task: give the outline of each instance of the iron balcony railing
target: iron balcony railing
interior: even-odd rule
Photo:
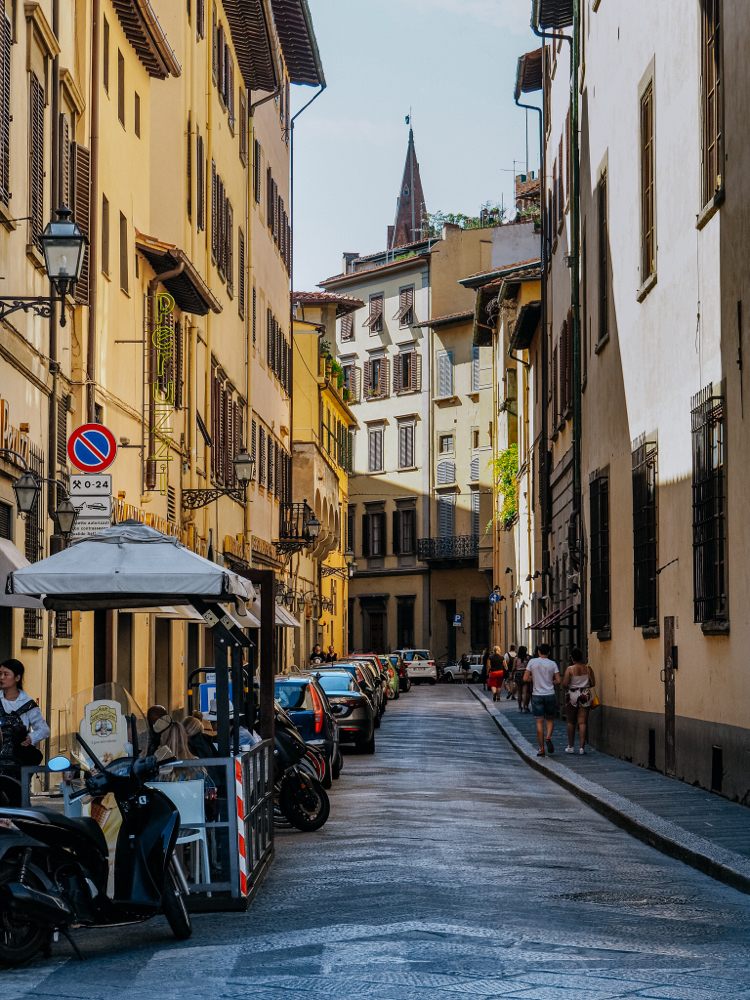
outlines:
[[[300,503],[281,503],[280,509],[279,539],[308,539],[307,525],[313,514],[313,509],[304,501]]]
[[[417,539],[417,554],[419,559],[423,561],[454,559],[478,558],[479,540],[479,534]]]

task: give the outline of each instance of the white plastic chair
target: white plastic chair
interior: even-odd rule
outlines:
[[[204,778],[175,782],[165,782],[149,783],[150,787],[156,788],[165,794],[180,811],[180,833],[176,843],[178,846],[190,843],[200,844],[200,851],[195,850],[193,879],[195,883],[199,883],[199,853],[203,869],[204,883],[211,883],[207,831],[205,827],[191,828],[192,824],[205,824]]]

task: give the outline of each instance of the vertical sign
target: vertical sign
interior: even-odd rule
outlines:
[[[168,475],[168,463],[174,459],[171,453],[174,431],[171,422],[175,399],[174,376],[174,325],[172,316],[175,305],[174,297],[163,291],[154,297],[155,323],[151,338],[156,354],[155,377],[151,386],[151,404],[154,416],[149,451],[149,460],[156,463],[158,489],[161,495],[167,495]]]

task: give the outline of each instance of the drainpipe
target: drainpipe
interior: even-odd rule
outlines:
[[[95,422],[96,338],[98,271],[97,261],[99,202],[99,123],[101,82],[100,77],[101,45],[101,0],[93,0],[92,25],[91,104],[90,148],[91,160],[90,189],[89,311],[88,318],[86,369],[85,377],[87,418],[88,422]]]
[[[148,352],[148,380],[147,384],[148,398],[148,443],[147,452],[150,451],[155,420],[153,392],[152,387],[155,379],[156,353],[153,342],[153,337],[156,321],[156,291],[159,284],[163,284],[182,273],[185,267],[184,259],[176,268],[150,279],[148,285],[148,297],[150,313]],[[145,482],[146,490],[154,490],[156,483],[156,465],[155,460],[147,457]]]
[[[57,443],[57,409],[58,373],[57,302],[52,299],[49,322],[49,365],[52,376],[52,389],[48,405],[48,466],[50,477],[54,478],[53,470],[56,465]],[[52,114],[51,133],[51,206],[53,219],[55,210],[60,205],[59,136],[59,55],[54,58],[52,66],[52,86],[51,109]],[[53,0],[52,15],[52,26],[54,35],[59,41],[59,0]],[[47,492],[48,513],[53,518],[56,505],[56,489],[52,485]]]

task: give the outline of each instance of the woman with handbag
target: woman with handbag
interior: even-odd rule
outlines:
[[[565,672],[562,683],[566,693],[566,703],[568,742],[565,752],[570,754],[575,753],[574,743],[576,726],[579,733],[579,754],[583,755],[585,751],[588,715],[592,705],[593,698],[591,688],[595,686],[596,681],[593,669],[583,662],[583,654],[579,647],[574,647],[571,651],[572,665],[568,666]]]
[[[43,756],[37,745],[50,736],[50,730],[38,706],[23,689],[24,666],[19,660],[10,658],[0,664],[0,774],[20,782],[21,767],[41,764]],[[12,786],[12,782],[4,782],[4,788]]]

